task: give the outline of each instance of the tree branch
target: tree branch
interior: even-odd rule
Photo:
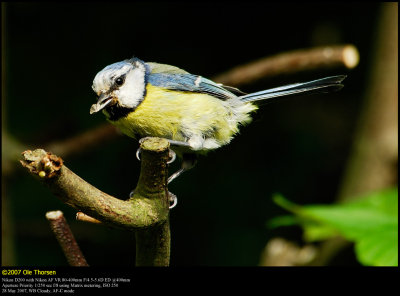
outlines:
[[[365,95],[365,102],[359,120],[354,138],[353,149],[338,197],[339,200],[347,200],[361,196],[366,192],[374,191],[392,186],[398,183],[398,139],[398,3],[382,3],[377,37],[374,43],[372,62]]]
[[[359,58],[359,53],[355,46],[351,45],[335,45],[333,46],[328,46],[297,50],[287,52],[263,58],[247,64],[238,66],[213,78],[214,81],[227,85],[238,86],[253,82],[262,78],[271,77],[275,77],[279,75],[327,68],[344,67],[349,69],[353,68],[358,64]]]
[[[122,228],[137,232],[137,265],[169,265],[170,244],[169,221],[169,197],[167,187],[167,179],[168,175],[167,162],[169,155],[169,143],[166,139],[152,138],[147,138],[141,144],[141,171],[138,183],[133,196],[125,201],[118,199],[99,190],[82,179],[65,166],[61,158],[41,149],[23,152],[24,159],[20,163],[37,177],[59,198],[65,203],[110,226]]]
[[[62,212],[60,211],[52,211],[46,213],[46,218],[49,222],[50,226],[66,257],[68,262],[72,266],[88,266],[88,265],[77,243],[67,222]]]
[[[79,221],[91,223],[96,224],[102,224],[102,222],[87,215],[82,212],[78,211],[76,215],[76,220]]]

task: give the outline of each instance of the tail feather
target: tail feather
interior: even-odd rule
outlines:
[[[239,97],[241,101],[247,102],[251,101],[251,102],[292,95],[301,94],[320,93],[336,91],[340,90],[344,85],[340,83],[346,78],[346,75],[337,75],[302,83],[291,84],[284,86],[261,91],[242,96]]]

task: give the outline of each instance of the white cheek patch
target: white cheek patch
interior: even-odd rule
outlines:
[[[145,91],[145,67],[139,63],[136,68],[132,70],[127,74],[125,78],[125,82],[118,90],[114,91],[114,95],[118,98],[121,105],[130,108],[134,108],[140,104],[143,99]]]

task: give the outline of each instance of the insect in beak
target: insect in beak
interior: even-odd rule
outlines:
[[[90,114],[96,113],[104,108],[110,103],[113,101],[113,97],[111,96],[107,96],[107,94],[102,93],[99,97],[97,103],[93,104],[90,109]]]

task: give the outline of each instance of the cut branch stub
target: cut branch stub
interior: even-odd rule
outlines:
[[[58,197],[65,203],[106,224],[116,227],[129,229],[133,231],[162,224],[168,220],[169,209],[167,185],[167,165],[169,141],[161,139],[147,138],[142,144],[142,168],[141,173],[135,194],[131,199],[125,201],[106,194],[76,175],[63,164],[62,159],[42,149],[32,151],[28,150],[22,153],[24,159],[19,162],[34,175],[39,176],[41,181]]]
[[[22,152],[24,160],[20,160],[21,164],[29,170],[32,174],[36,174],[42,178],[51,178],[57,175],[63,165],[63,160],[59,157],[48,152],[42,149],[37,149],[33,151],[29,150]]]
[[[87,262],[80,249],[70,228],[62,212],[60,211],[52,211],[46,213],[46,218],[49,222],[50,226],[66,257],[68,262],[72,266],[88,266]]]

